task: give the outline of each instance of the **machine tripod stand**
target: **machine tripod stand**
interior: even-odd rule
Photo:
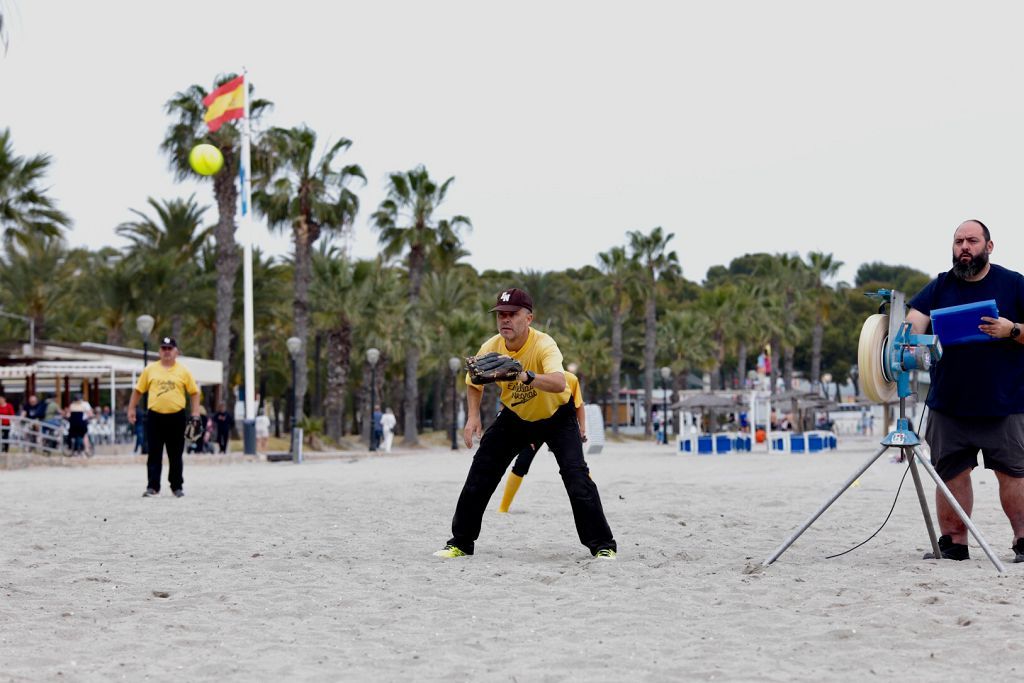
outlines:
[[[900,402],[900,416],[897,423],[897,428],[883,439],[881,449],[873,455],[835,491],[829,499],[769,556],[761,565],[766,567],[776,561],[824,512],[890,448],[899,448],[908,461],[929,537],[934,557],[941,558],[933,524],[917,466],[918,462],[934,481],[939,490],[979,544],[998,572],[1005,572],[1005,567],[994,553],[970,518],[957,501],[929,461],[923,457],[917,447],[920,443],[918,436],[910,429],[905,413],[906,397],[901,397]]]
[[[903,295],[898,291],[881,290],[871,295],[882,300],[879,314],[870,317],[862,330],[858,352],[863,390],[866,396],[878,403],[890,403],[898,394],[900,410],[896,428],[881,441],[882,448],[872,456],[809,518],[761,564],[766,567],[774,562],[889,448],[899,448],[908,462],[927,529],[934,557],[942,558],[917,466],[918,462],[934,481],[938,489],[979,544],[999,573],[1006,572],[1002,564],[931,464],[919,451],[920,439],[910,428],[906,415],[906,397],[911,394],[909,376],[911,370],[926,370],[941,358],[941,345],[934,335],[913,334],[906,319]],[[881,309],[889,303],[890,315],[881,315]]]

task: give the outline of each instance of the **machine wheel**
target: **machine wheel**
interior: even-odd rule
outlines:
[[[883,351],[887,342],[889,317],[887,314],[875,314],[867,318],[862,328],[858,348],[858,361],[861,393],[872,402],[882,404],[897,401],[897,383],[886,379],[883,373]]]

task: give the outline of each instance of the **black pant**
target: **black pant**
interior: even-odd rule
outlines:
[[[229,440],[230,432],[229,428],[222,428],[218,427],[217,432],[217,440],[220,454],[226,454]]]
[[[173,491],[183,489],[183,454],[185,442],[184,435],[187,413],[183,410],[175,413],[165,414],[149,410],[147,425],[148,453],[147,465],[148,473],[148,488],[156,491],[160,491],[163,449],[166,446],[169,463],[168,480]]]
[[[2,452],[9,452],[9,442],[8,442],[10,431],[10,426],[3,426],[0,430],[0,441],[2,441]]]
[[[594,555],[601,549],[616,549],[616,543],[605,517],[598,490],[589,475],[589,469],[585,461],[574,409],[571,401],[549,418],[534,422],[525,421],[509,409],[503,409],[494,423],[484,434],[458,501],[452,524],[453,537],[447,542],[472,555],[475,543],[479,536],[483,515],[490,498],[516,454],[531,444],[547,443],[555,457],[571,506],[579,539]]]
[[[535,456],[539,449],[540,445],[535,446],[531,444],[525,447],[517,456],[512,466],[512,472],[521,478],[527,475]]]

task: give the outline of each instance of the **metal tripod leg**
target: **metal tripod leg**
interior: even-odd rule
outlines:
[[[884,446],[863,464],[861,468],[849,477],[839,489],[806,521],[792,534],[766,559],[762,563],[766,568],[776,560],[849,488],[863,473],[867,471],[882,454],[887,450],[889,446]]]
[[[916,460],[912,448],[903,448],[901,451],[908,462],[923,515],[933,552],[935,558],[941,557],[941,553],[939,549],[935,532],[926,497],[918,470],[917,471]]]
[[[947,501],[974,537],[995,567],[1001,574],[1006,571],[1004,566],[991,549],[969,517],[955,498],[929,461],[924,458],[915,447],[912,453],[932,478]],[[941,557],[937,553],[935,557]]]

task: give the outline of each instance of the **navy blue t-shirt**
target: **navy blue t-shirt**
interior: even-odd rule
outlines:
[[[948,415],[964,417],[1002,416],[1024,412],[1024,346],[1011,339],[1000,339],[992,341],[961,344],[943,348],[943,356],[931,371],[931,387],[927,401],[929,407]],[[982,280],[975,282],[964,281],[950,271],[939,275],[910,301],[910,307],[928,315],[935,309],[993,299],[997,302],[999,316],[1024,325],[1024,275],[994,264],[990,264],[990,270]]]

